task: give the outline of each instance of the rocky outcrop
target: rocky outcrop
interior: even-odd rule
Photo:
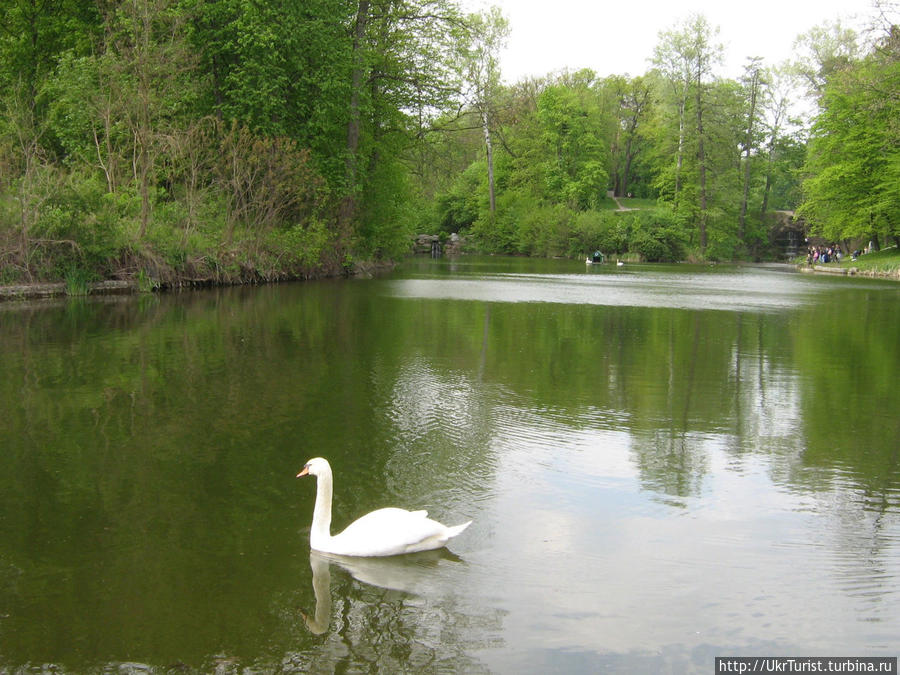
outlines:
[[[417,235],[413,242],[413,253],[418,254],[427,254],[436,257],[443,255],[452,256],[461,254],[464,244],[464,239],[456,233],[453,233],[443,241],[439,235],[421,234]]]

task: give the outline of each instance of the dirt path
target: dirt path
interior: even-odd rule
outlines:
[[[628,211],[639,210],[637,209],[623,206],[619,200],[620,199],[612,194],[612,198],[615,202],[618,208],[616,209],[619,211]]]

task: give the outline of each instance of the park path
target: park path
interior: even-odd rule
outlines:
[[[618,197],[616,197],[614,191],[611,190],[607,191],[607,196],[612,199],[616,203],[617,207],[617,211],[626,211],[639,210],[637,209],[631,208],[623,206]]]
[[[619,198],[613,195],[613,199],[617,205],[617,210],[620,211],[628,211],[639,210],[637,209],[623,206],[619,200]]]

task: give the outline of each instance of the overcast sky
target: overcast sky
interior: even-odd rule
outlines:
[[[725,47],[726,60],[721,75],[738,78],[747,56],[763,56],[767,65],[776,65],[790,57],[796,36],[826,21],[840,19],[843,25],[856,27],[873,14],[871,0],[758,0],[738,3],[732,0],[616,0],[605,2],[592,0],[463,0],[462,4],[468,11],[477,11],[491,5],[499,6],[509,21],[511,31],[507,48],[502,55],[502,77],[509,84],[528,76],[539,76],[566,68],[574,71],[588,66],[601,76],[613,74],[641,75],[647,71],[659,31],[671,29],[692,13],[704,13],[711,26],[720,28],[718,39]]]

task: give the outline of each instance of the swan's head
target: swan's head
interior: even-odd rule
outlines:
[[[327,473],[331,472],[330,466],[327,460],[321,457],[317,457],[309,460],[297,475],[297,478],[308,475],[318,476]]]

